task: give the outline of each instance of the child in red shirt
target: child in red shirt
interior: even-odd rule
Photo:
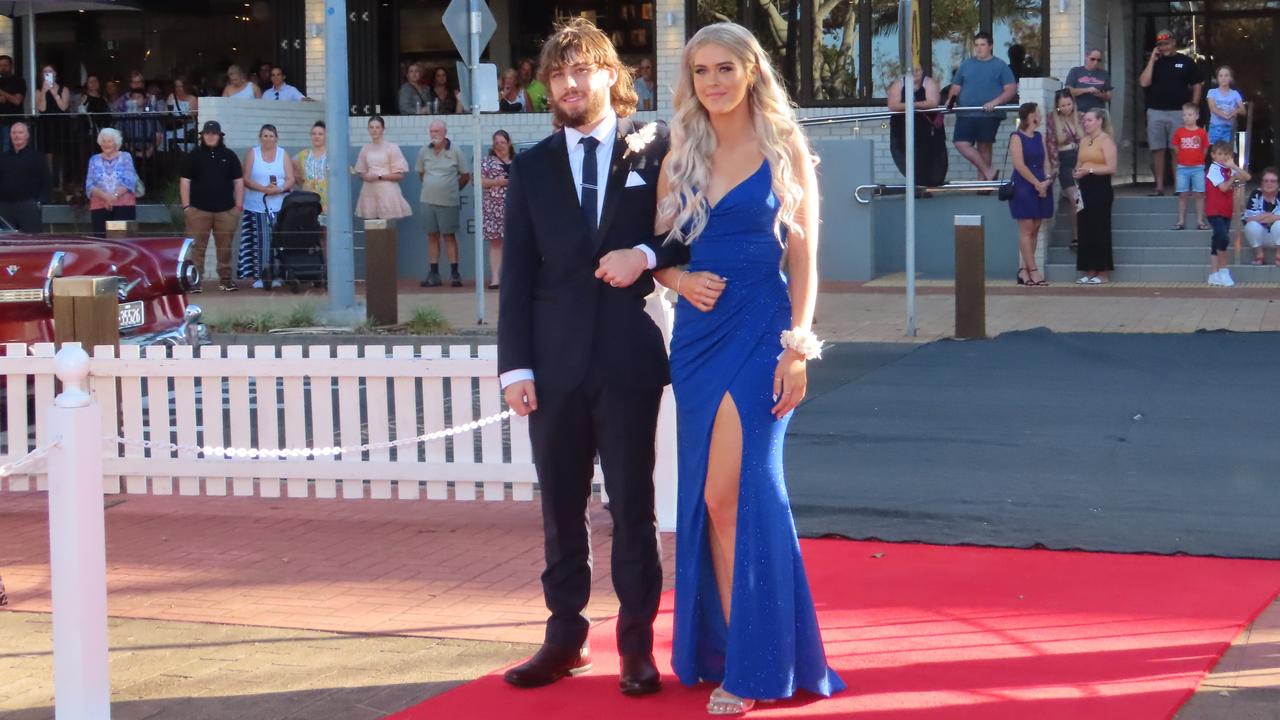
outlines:
[[[1184,126],[1174,131],[1172,144],[1176,151],[1176,191],[1178,195],[1179,221],[1172,229],[1177,230],[1185,230],[1185,217],[1188,197],[1195,196],[1199,222],[1198,229],[1202,230],[1209,229],[1205,215],[1205,177],[1204,172],[1205,160],[1209,144],[1207,132],[1197,126],[1199,109],[1197,105],[1189,103],[1184,105],[1182,111]]]
[[[1204,204],[1213,232],[1211,238],[1211,273],[1208,279],[1208,285],[1231,287],[1235,284],[1227,266],[1227,250],[1230,239],[1230,226],[1233,210],[1234,188],[1250,179],[1250,175],[1234,163],[1231,143],[1217,142],[1211,148],[1213,163],[1204,176],[1207,187]]]

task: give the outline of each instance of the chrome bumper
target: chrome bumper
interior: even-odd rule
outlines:
[[[191,304],[186,307],[183,323],[167,330],[120,337],[123,344],[145,346],[154,345],[175,346],[182,345],[199,346],[213,344],[207,327],[202,321],[202,309],[197,305]]]

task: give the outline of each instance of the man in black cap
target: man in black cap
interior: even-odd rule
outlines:
[[[1166,169],[1174,132],[1182,125],[1182,106],[1188,103],[1199,105],[1203,80],[1195,64],[1188,56],[1175,52],[1175,39],[1168,30],[1157,33],[1155,46],[1139,79],[1140,86],[1146,89],[1147,136],[1156,188],[1152,195],[1164,195]]]
[[[193,260],[199,268],[204,266],[209,234],[213,233],[217,258],[219,289],[227,292],[237,290],[232,263],[232,239],[243,209],[244,188],[242,167],[237,155],[225,146],[224,135],[218,122],[209,120],[202,128],[200,144],[184,160],[180,175],[180,197],[185,216],[187,234],[195,240]]]

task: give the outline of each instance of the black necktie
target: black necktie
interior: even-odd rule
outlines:
[[[581,205],[584,217],[590,232],[594,233],[598,228],[597,205],[598,180],[596,151],[600,141],[592,136],[587,136],[580,139],[584,152],[582,175]]]

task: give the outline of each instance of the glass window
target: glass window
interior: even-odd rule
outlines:
[[[1016,77],[1040,77],[1044,71],[1043,55],[1041,45],[1041,27],[1043,0],[992,0],[992,31],[995,55],[1008,62]]]
[[[931,42],[932,60],[932,76],[943,86],[948,85],[960,64],[968,55],[972,38],[979,30],[980,24],[979,3],[974,0],[933,0],[931,8],[932,30]]]
[[[823,17],[817,18],[819,31],[815,38],[812,70],[814,99],[821,101],[858,98],[860,48],[858,20],[860,0],[841,0],[822,2],[811,0],[817,11],[826,13]]]
[[[765,50],[769,54],[777,72],[791,95],[797,98],[800,87],[799,62],[801,42],[801,24],[795,16],[799,6],[799,0],[755,0],[751,20],[751,28]]]
[[[870,0],[872,24],[871,33],[871,60],[870,97],[884,98],[887,94],[888,86],[898,77],[902,76],[899,41],[898,4],[897,0]]]
[[[690,34],[707,25],[717,22],[741,22],[739,15],[739,0],[695,0],[695,6],[691,14],[692,22],[690,29]]]
[[[691,32],[712,22],[735,21],[747,26],[761,42],[796,101],[801,104],[857,101],[864,104],[885,97],[888,86],[905,71],[900,62],[898,0],[687,0]],[[1009,62],[1020,77],[1042,76],[1048,67],[1047,49],[1043,41],[1045,0],[917,0],[925,26],[919,27],[917,56],[926,62],[926,70],[944,86],[950,82],[958,66],[970,53],[972,38],[981,29],[993,34],[995,55]],[[1276,2],[1280,0],[1221,0],[1241,3]],[[1204,0],[1176,0],[1187,4]]]

